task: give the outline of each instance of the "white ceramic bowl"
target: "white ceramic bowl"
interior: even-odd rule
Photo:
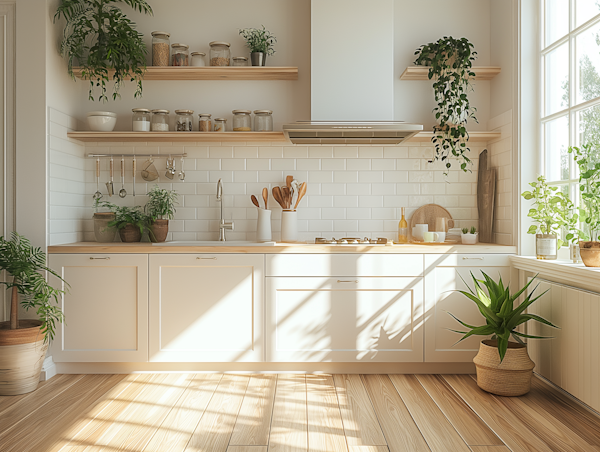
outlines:
[[[88,114],[87,119],[88,125],[90,130],[94,131],[109,132],[113,131],[116,124],[117,120],[116,114],[112,113],[109,115],[92,115]],[[91,112],[94,113],[102,113],[100,112]]]

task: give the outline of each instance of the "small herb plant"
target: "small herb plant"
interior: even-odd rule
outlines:
[[[41,272],[47,272],[64,281],[59,275],[47,266],[45,253],[39,248],[33,247],[28,239],[13,231],[10,241],[0,236],[0,271],[5,271],[13,277],[12,282],[0,281],[8,289],[12,289],[11,304],[11,315],[10,330],[18,329],[18,315],[19,293],[21,297],[21,306],[27,310],[35,308],[38,316],[42,322],[41,329],[45,336],[45,342],[54,339],[56,323],[61,323],[64,319],[63,314],[58,304],[64,291],[53,287],[48,283]]]
[[[123,206],[119,207],[115,206],[114,209],[116,215],[115,219],[108,224],[108,227],[115,227],[120,230],[124,228],[129,224],[136,226],[140,231],[143,234],[145,230],[148,226],[151,219],[145,214],[140,206],[131,207]]]
[[[472,69],[472,63],[476,57],[473,44],[465,38],[457,39],[450,37],[444,37],[435,42],[421,46],[414,54],[418,56],[414,64],[429,66],[428,76],[433,82],[434,93],[437,107],[433,110],[438,123],[434,127],[434,135],[432,139],[436,152],[435,159],[446,163],[446,173],[452,167],[451,158],[458,159],[462,171],[468,171],[467,166],[472,162],[468,157],[469,150],[467,143],[469,135],[466,126],[469,118],[477,122],[475,114],[477,108],[471,107],[467,94],[472,88],[470,77],[476,76]]]
[[[462,228],[461,232],[464,234],[476,234],[477,231],[476,230],[475,226],[472,226],[470,229],[470,230],[467,228]]]
[[[458,291],[477,304],[479,310],[486,320],[486,324],[481,326],[475,326],[467,324],[451,314],[450,315],[469,331],[451,330],[464,336],[458,342],[474,335],[488,336],[493,334],[492,339],[497,340],[500,360],[502,362],[507,350],[510,337],[519,343],[524,344],[521,338],[544,339],[543,337],[529,335],[515,331],[518,326],[532,320],[557,328],[555,325],[539,316],[532,314],[524,314],[525,310],[547,292],[532,298],[537,286],[530,293],[526,295],[524,300],[518,307],[514,308],[514,302],[525,292],[535,279],[533,278],[515,294],[511,294],[509,287],[505,287],[500,277],[498,284],[482,271],[484,280],[478,280],[471,274],[474,284],[474,290],[463,280],[469,291]],[[487,289],[487,293],[483,290],[482,285]]]
[[[571,234],[567,235],[567,239],[598,240],[600,231],[600,163],[592,157],[598,153],[594,145],[589,144],[581,147],[569,147],[568,152],[573,155],[574,161],[578,165],[580,174],[579,181],[579,185],[581,196],[581,205],[579,208],[579,218],[585,228],[581,230],[573,227]]]
[[[82,78],[90,80],[89,99],[94,101],[93,92],[96,87],[100,88],[99,100],[108,101],[106,85],[109,81],[109,70],[115,70],[112,79],[115,83],[112,95],[113,101],[120,97],[119,91],[124,81],[128,80],[136,83],[135,99],[142,95],[142,77],[146,67],[147,50],[140,33],[135,29],[135,25],[114,3],[124,3],[140,13],[152,14],[152,7],[144,0],[62,0],[54,17],[54,21],[64,18],[66,23],[60,48],[61,55],[67,59],[69,75],[75,79],[73,68],[76,62],[82,69]]]
[[[156,184],[147,195],[149,199],[145,207],[145,210],[147,214],[153,221],[159,219],[173,219],[174,215],[176,211],[175,206],[177,203],[177,199],[178,195],[175,190],[169,190],[161,188]]]
[[[240,29],[239,34],[245,39],[247,47],[249,48],[251,53],[258,52],[262,52],[268,55],[273,55],[275,52],[273,46],[277,41],[275,37],[262,25],[262,29],[252,28]]]
[[[571,229],[577,221],[577,217],[572,214],[574,206],[569,197],[560,191],[558,187],[548,186],[544,176],[539,176],[537,180],[528,184],[534,189],[522,193],[523,198],[527,200],[533,200],[533,206],[528,213],[528,217],[532,218],[537,224],[531,225],[527,233],[530,234],[559,234],[562,228]],[[565,241],[561,239],[557,239],[557,246],[559,250]]]

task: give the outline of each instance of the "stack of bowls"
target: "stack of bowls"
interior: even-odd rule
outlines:
[[[93,111],[87,113],[87,120],[90,130],[94,131],[107,132],[112,132],[116,124],[117,118],[117,114],[112,112],[100,111]]]

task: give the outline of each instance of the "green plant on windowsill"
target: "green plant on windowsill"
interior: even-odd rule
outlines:
[[[579,186],[581,197],[581,204],[579,208],[579,218],[583,225],[583,230],[577,230],[577,235],[579,239],[586,241],[598,241],[600,230],[600,162],[596,161],[594,157],[597,153],[596,145],[588,144],[581,147],[569,147],[568,152],[573,155],[574,160],[579,169]]]

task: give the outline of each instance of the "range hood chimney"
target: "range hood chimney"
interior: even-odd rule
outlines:
[[[311,0],[311,120],[283,126],[284,133],[292,143],[301,144],[398,144],[423,130],[423,126],[394,120],[394,0]]]

